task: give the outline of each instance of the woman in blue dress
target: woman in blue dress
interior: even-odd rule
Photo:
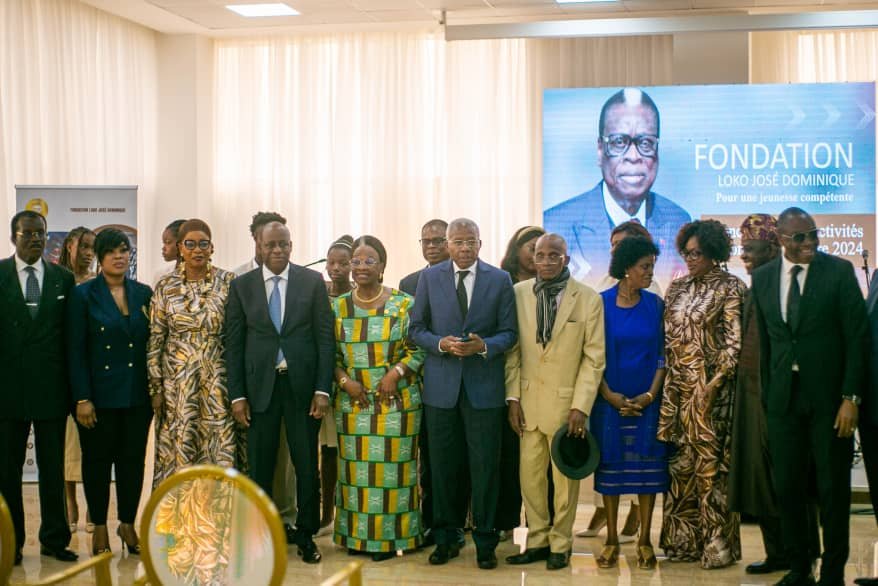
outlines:
[[[619,495],[638,494],[641,530],[637,545],[638,567],[651,570],[657,564],[650,537],[651,523],[656,494],[665,492],[668,487],[667,446],[656,439],[661,393],[665,372],[664,364],[663,305],[662,299],[647,290],[651,283],[658,250],[651,240],[643,237],[629,237],[620,242],[613,251],[609,275],[620,280],[617,285],[602,293],[604,305],[606,348],[606,369],[590,419],[591,430],[601,448],[600,463],[595,474],[595,490],[602,495],[607,515],[607,541],[597,561],[598,567],[609,568],[617,564],[620,549],[617,528]]]

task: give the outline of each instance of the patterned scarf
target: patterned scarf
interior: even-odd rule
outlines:
[[[550,342],[558,307],[558,294],[564,289],[570,276],[569,269],[565,266],[561,273],[552,280],[542,280],[538,275],[533,286],[533,291],[537,299],[537,342],[545,347]]]

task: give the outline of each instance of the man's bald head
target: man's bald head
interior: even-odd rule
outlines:
[[[534,260],[537,270],[537,279],[545,281],[554,279],[559,276],[568,264],[570,259],[567,253],[567,244],[563,237],[555,233],[547,233],[538,239],[535,246],[534,256]]]

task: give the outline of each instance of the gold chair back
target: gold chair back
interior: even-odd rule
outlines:
[[[13,569],[16,547],[14,527],[10,511],[4,498],[0,494],[0,584],[4,585],[8,584]]]
[[[339,586],[346,583],[350,586],[363,586],[362,571],[364,561],[355,561],[349,563],[341,570],[337,572],[322,582],[320,586]]]
[[[203,465],[186,468],[169,477],[155,489],[145,507],[141,522],[142,558],[146,575],[146,582],[155,586],[222,585],[272,586],[281,584],[286,570],[287,552],[285,535],[281,519],[271,499],[251,480],[235,469]]]

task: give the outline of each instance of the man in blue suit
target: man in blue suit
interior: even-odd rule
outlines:
[[[431,444],[431,464],[434,505],[433,530],[437,546],[430,558],[430,564],[439,565],[458,555],[457,529],[463,526],[466,514],[466,498],[461,488],[467,460],[472,490],[473,538],[476,545],[478,566],[483,570],[497,567],[495,551],[498,541],[495,518],[499,487],[499,457],[505,398],[505,353],[518,340],[513,287],[508,273],[477,259],[481,244],[478,226],[469,219],[456,219],[449,224],[447,234],[450,259],[424,270],[419,280],[410,330],[411,339],[427,352],[424,370],[424,389],[422,397]]]
[[[681,226],[691,220],[689,213],[670,200],[652,191],[659,165],[658,147],[660,128],[660,119],[657,107],[651,98],[639,89],[625,88],[612,95],[601,109],[597,142],[597,156],[603,179],[591,190],[558,204],[544,212],[544,229],[560,234],[568,244],[570,253],[570,272],[573,277],[593,286],[607,273],[610,259],[609,241],[612,229],[623,222],[635,220],[645,226],[662,252],[655,270],[655,276],[665,288],[676,275],[684,273],[685,267],[674,249],[675,238]]]

